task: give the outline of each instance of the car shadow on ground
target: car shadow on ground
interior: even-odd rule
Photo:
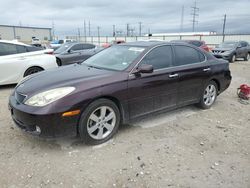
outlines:
[[[38,147],[42,148],[46,150],[71,150],[77,148],[82,148],[80,149],[88,148],[91,146],[95,148],[100,148],[104,146],[113,144],[116,142],[120,142],[119,137],[124,137],[123,133],[124,134],[130,134],[130,132],[135,131],[142,128],[152,128],[157,126],[161,126],[168,123],[172,122],[178,119],[179,118],[187,117],[196,114],[196,113],[201,110],[193,105],[189,106],[170,111],[165,111],[158,113],[154,113],[137,119],[133,121],[129,124],[122,124],[119,128],[119,130],[117,134],[110,140],[105,143],[102,144],[97,146],[88,145],[81,141],[79,137],[78,136],[70,137],[53,138],[47,139],[33,136],[26,133],[23,133],[26,138],[27,138],[27,142],[28,142],[32,143],[34,147]]]
[[[15,88],[17,84],[13,84],[9,85],[3,85],[1,86],[0,84],[0,90],[1,90],[4,89],[2,90],[9,89],[14,89]]]

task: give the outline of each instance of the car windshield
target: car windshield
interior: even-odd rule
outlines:
[[[237,47],[238,43],[236,42],[226,42],[219,44],[218,47],[221,48],[232,48]]]
[[[55,52],[56,53],[60,53],[65,52],[68,48],[72,46],[71,44],[67,43],[64,44],[58,48]]]
[[[107,69],[120,71],[126,69],[142,52],[146,49],[142,47],[128,46],[123,46],[115,45],[98,53],[85,61],[82,63],[89,66],[93,66],[94,67]]]

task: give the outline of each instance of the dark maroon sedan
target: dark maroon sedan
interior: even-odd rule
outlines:
[[[150,113],[177,108],[185,105],[196,104],[205,109],[210,108],[215,101],[218,94],[219,94],[229,87],[231,80],[229,65],[227,61],[217,59],[213,56],[189,44],[154,42],[138,42],[134,43],[129,43],[113,46],[98,53],[81,64],[75,64],[52,70],[39,73],[27,78],[16,86],[14,93],[10,96],[9,105],[12,117],[17,126],[27,132],[44,137],[51,137],[72,134],[79,134],[81,139],[90,144],[97,144],[105,142],[113,136],[117,131],[120,124],[129,122],[133,119]]]

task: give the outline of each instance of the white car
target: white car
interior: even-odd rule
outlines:
[[[24,78],[24,77],[40,71],[58,67],[55,56],[53,54],[53,49],[49,49],[43,50],[39,48],[32,46],[27,45],[23,43],[12,41],[0,40],[0,85],[15,84]]]

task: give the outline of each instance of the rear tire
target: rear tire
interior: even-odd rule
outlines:
[[[84,141],[87,144],[95,145],[103,143],[109,140],[118,130],[120,123],[120,112],[116,104],[110,100],[106,99],[98,99],[90,104],[82,114],[79,122],[78,129],[80,137],[80,139]]]
[[[198,104],[199,107],[203,109],[208,109],[213,105],[216,100],[218,92],[218,87],[216,83],[217,82],[211,81],[207,84],[206,84],[203,90],[202,95],[200,99],[200,102]]]
[[[24,76],[25,77],[30,75],[44,70],[45,69],[43,69],[40,67],[31,67],[29,68],[25,71]]]

